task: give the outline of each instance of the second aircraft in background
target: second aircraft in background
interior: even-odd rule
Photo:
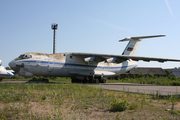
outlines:
[[[0,59],[0,80],[1,82],[3,78],[13,76],[15,75],[13,73],[12,74],[13,70],[6,70],[2,65],[2,61]]]

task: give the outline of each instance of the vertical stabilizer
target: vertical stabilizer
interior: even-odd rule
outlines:
[[[129,39],[129,42],[122,54],[123,55],[135,56],[139,47],[140,43],[141,40],[135,40],[131,39],[130,41]]]
[[[122,40],[119,40],[119,42],[128,41],[129,41],[129,42],[122,54],[123,55],[135,56],[137,53],[141,40],[147,38],[162,37],[166,35],[156,35],[154,36],[148,36],[134,37],[128,37]]]

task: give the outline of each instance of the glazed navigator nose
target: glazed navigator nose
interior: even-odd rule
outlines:
[[[9,64],[9,65],[12,69],[16,67],[16,65],[15,60],[12,60]]]

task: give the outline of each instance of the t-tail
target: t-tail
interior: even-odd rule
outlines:
[[[125,39],[119,40],[119,42],[128,41],[129,41],[129,42],[122,54],[123,55],[135,56],[137,53],[141,40],[147,38],[162,37],[166,36],[164,35],[156,35],[154,36],[147,36],[133,37],[126,37]]]

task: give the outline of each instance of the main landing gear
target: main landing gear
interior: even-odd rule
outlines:
[[[49,83],[49,80],[47,78],[43,78],[42,81],[42,83]]]
[[[100,79],[94,78],[96,79],[92,78],[87,78],[83,79],[71,78],[71,82],[74,83],[96,83],[97,84],[102,83],[106,83],[106,79]]]

